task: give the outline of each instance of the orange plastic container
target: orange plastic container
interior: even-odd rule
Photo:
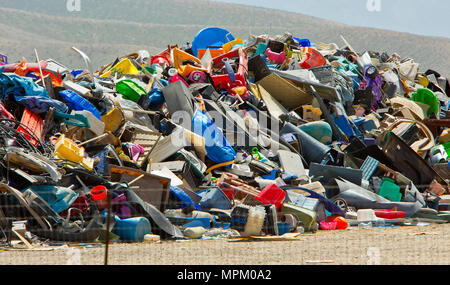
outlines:
[[[268,185],[254,198],[256,199],[263,203],[267,205],[271,204],[275,205],[279,211],[287,193],[279,187],[274,183],[272,183]]]
[[[39,140],[42,140],[42,136],[44,123],[42,118],[38,115],[25,108],[21,121],[22,124],[28,127],[28,128],[23,127],[19,126],[17,130],[18,131],[24,135],[34,146],[38,146],[38,141],[31,136],[30,133],[35,135]]]

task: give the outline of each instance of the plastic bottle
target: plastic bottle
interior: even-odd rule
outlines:
[[[243,236],[256,236],[261,234],[261,232],[265,217],[266,214],[264,208],[260,206],[255,206],[257,207],[251,207],[249,211],[249,215],[245,227],[244,231]]]

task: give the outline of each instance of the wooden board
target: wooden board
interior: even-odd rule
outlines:
[[[297,87],[278,75],[273,73],[257,82],[257,84],[263,87],[274,98],[283,106],[287,109],[295,109],[303,105],[307,104],[311,104],[312,100],[312,96]]]
[[[259,85],[258,86],[259,92],[261,96],[261,99],[263,99],[269,112],[273,117],[278,118],[280,117],[280,115],[288,113],[288,111],[275,99],[273,97],[270,93],[266,91],[266,90],[263,86]]]

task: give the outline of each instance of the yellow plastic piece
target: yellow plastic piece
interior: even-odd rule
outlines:
[[[223,163],[211,166],[211,167],[206,170],[206,173],[210,173],[213,170],[224,166],[231,165],[235,163],[234,159],[233,161]]]
[[[320,108],[315,108],[311,105],[304,105],[302,106],[303,110],[303,119],[309,121],[319,121],[322,114],[322,110],[321,112]]]
[[[117,108],[113,108],[111,111],[101,117],[101,121],[105,124],[105,127],[104,132],[110,132],[114,133],[124,122],[125,118],[121,110]]]
[[[61,135],[56,142],[55,147],[55,156],[61,159],[65,159],[80,164],[89,170],[93,170],[94,160],[91,158],[85,158],[85,150],[83,147],[79,147],[76,143],[66,138],[65,135]]]
[[[141,73],[140,72],[128,58],[125,58],[118,63],[109,70],[101,75],[100,77],[103,78],[110,77],[113,71],[120,71],[120,73],[125,74],[139,75]]]
[[[226,53],[227,53],[232,50],[232,49],[235,45],[244,44],[243,40],[239,37],[238,38],[223,45],[222,48],[223,52]]]

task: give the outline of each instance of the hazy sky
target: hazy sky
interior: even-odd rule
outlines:
[[[291,11],[327,19],[351,25],[378,28],[424,35],[445,37],[450,38],[450,0],[211,0],[213,1],[235,3]]]

